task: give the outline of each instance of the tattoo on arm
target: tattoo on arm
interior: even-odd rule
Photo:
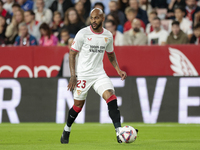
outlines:
[[[118,65],[114,51],[113,53],[107,53],[108,57],[108,58],[113,66],[115,68],[117,67],[115,66],[119,66]]]
[[[78,52],[72,51],[74,50],[70,50],[69,55],[69,64],[71,75],[71,76],[75,76],[75,59]]]

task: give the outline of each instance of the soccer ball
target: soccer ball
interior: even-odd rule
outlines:
[[[119,130],[119,136],[120,140],[124,143],[131,143],[135,141],[137,137],[137,133],[135,129],[133,127],[129,126],[125,126]]]

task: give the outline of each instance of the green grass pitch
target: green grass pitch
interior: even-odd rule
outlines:
[[[138,123],[124,123],[121,125],[130,125],[134,127],[139,129],[138,137],[134,143],[128,144],[118,144],[116,140],[114,128],[112,124],[89,123],[81,124],[73,124],[72,131],[70,137],[70,144],[60,144],[60,138],[64,125],[65,124],[45,123],[24,123],[16,124],[2,123],[0,126],[0,150],[62,150],[66,149],[71,150],[200,150],[200,124],[189,124],[167,123],[148,124]]]

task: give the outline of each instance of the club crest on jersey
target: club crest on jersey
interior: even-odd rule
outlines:
[[[91,38],[86,38],[90,41],[93,39]]]
[[[81,90],[77,90],[78,97],[80,95],[82,91]]]
[[[108,39],[106,36],[105,39],[104,37],[106,44],[108,40]]]

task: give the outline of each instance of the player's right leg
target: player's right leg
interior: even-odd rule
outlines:
[[[61,139],[61,143],[65,144],[69,143],[69,137],[71,129],[71,127],[76,118],[82,109],[83,106],[85,102],[85,100],[87,96],[88,91],[93,84],[94,81],[91,79],[89,80],[85,78],[82,78],[78,77],[77,80],[78,81],[76,86],[73,92],[74,99],[74,103],[73,107],[69,110],[68,115],[67,122],[64,128],[64,130]]]
[[[66,144],[69,143],[69,139],[72,123],[73,125],[74,120],[75,120],[82,109],[83,106],[85,102],[85,100],[75,100],[74,98],[74,103],[73,107],[69,110],[68,115],[68,117],[67,122],[65,126],[60,140],[62,144]]]

